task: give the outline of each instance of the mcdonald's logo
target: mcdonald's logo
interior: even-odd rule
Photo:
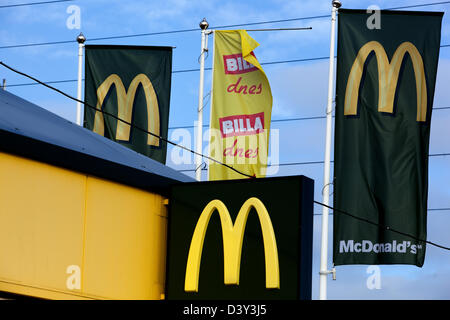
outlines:
[[[425,123],[427,111],[427,91],[423,60],[417,48],[410,42],[403,42],[396,50],[390,62],[382,45],[376,41],[370,41],[363,46],[359,51],[350,71],[347,83],[345,97],[344,115],[357,115],[358,96],[365,62],[372,51],[374,51],[377,60],[379,84],[378,112],[393,113],[395,93],[397,87],[400,69],[406,53],[408,53],[411,59],[415,76],[417,97],[417,114],[416,121]]]
[[[266,208],[259,199],[252,197],[245,201],[241,208],[233,225],[228,209],[222,201],[218,200],[213,200],[209,202],[202,212],[195,228],[191,242],[188,257],[186,269],[184,290],[187,292],[198,292],[199,273],[204,240],[209,221],[213,213],[217,210],[219,214],[222,228],[224,259],[224,283],[239,285],[239,278],[242,246],[247,218],[252,207],[256,209],[260,223],[262,232],[264,247],[265,258],[266,288],[276,289],[280,289],[278,251],[274,232],[270,217]]]
[[[133,106],[136,93],[139,84],[142,84],[145,95],[147,110],[147,115],[148,131],[156,135],[160,136],[160,119],[158,103],[156,94],[150,79],[144,74],[137,75],[132,81],[127,91],[124,86],[122,81],[117,74],[112,74],[97,88],[97,103],[96,108],[100,110],[107,95],[113,83],[116,89],[118,109],[117,117],[131,123],[132,119]],[[121,141],[130,141],[130,136],[131,126],[121,121],[117,121],[116,140]],[[104,117],[102,111],[96,111],[94,121],[94,126],[93,131],[104,136]],[[148,134],[147,141],[147,145],[159,146],[159,139],[152,135]]]

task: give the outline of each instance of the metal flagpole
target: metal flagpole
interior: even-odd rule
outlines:
[[[326,123],[325,164],[324,162],[324,186],[322,190],[323,199],[322,202],[328,206],[329,202],[330,172],[330,164],[332,119],[333,87],[334,58],[335,46],[335,35],[336,13],[339,7],[341,7],[341,2],[337,0],[332,0],[331,32],[330,47],[329,70],[328,95],[328,99],[326,113],[327,122]],[[321,250],[321,256],[319,278],[319,300],[327,300],[327,277],[331,272],[335,278],[334,267],[332,271],[328,271],[328,263],[327,259],[328,251],[328,216],[329,212],[328,207],[323,206],[322,221]]]
[[[203,134],[202,130],[203,122],[203,105],[204,73],[204,53],[207,51],[206,36],[207,38],[206,31],[209,25],[205,18],[199,24],[201,31],[201,45],[200,66],[200,77],[199,90],[198,111],[197,132],[196,151],[197,153],[195,157],[196,175],[196,180],[201,182],[202,167],[201,169],[202,159],[201,155],[202,153],[202,139]]]
[[[84,43],[86,40],[85,36],[81,33],[80,33],[76,40],[77,40],[78,44],[78,79],[77,96],[77,100],[81,101],[82,97],[81,98],[82,90],[82,71],[83,51]],[[77,124],[81,126],[82,125],[81,120],[81,102],[78,102],[77,103]]]

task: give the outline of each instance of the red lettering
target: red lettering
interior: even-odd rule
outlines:
[[[239,91],[238,89],[237,93],[241,93],[242,92],[243,94],[247,94],[247,85],[242,85],[244,86],[240,86]]]
[[[231,92],[235,91],[236,93],[236,89],[242,79],[242,77],[239,77],[239,78],[235,84],[232,84],[227,87],[227,91],[231,93]]]
[[[250,88],[246,84],[240,85],[242,78],[243,77],[239,77],[236,83],[234,83],[230,84],[227,88],[227,92],[231,93],[234,92],[240,94],[261,94],[262,90],[262,84],[257,85],[259,86],[253,85],[251,85]],[[258,89],[256,92],[254,90]]]
[[[223,57],[225,74],[240,74],[254,71],[259,70],[255,66],[249,63],[244,59],[242,58],[242,54],[234,54],[230,55],[224,55]],[[253,51],[251,54],[254,56]]]
[[[223,156],[233,156],[232,151],[236,145],[237,143],[237,138],[234,142],[233,146],[229,147],[230,148],[225,148],[224,153],[223,151]]]
[[[249,135],[259,134],[264,131],[264,112],[262,112],[255,114],[239,115],[235,115],[222,118],[219,119],[219,123],[221,131],[222,137],[224,138],[232,136]]]
[[[234,156],[235,158],[238,154],[239,152],[239,157],[243,157],[243,155],[244,149],[242,148],[236,148],[235,153],[234,151]],[[236,141],[237,143],[237,140]]]

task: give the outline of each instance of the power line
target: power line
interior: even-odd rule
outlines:
[[[54,1],[47,1],[28,3],[16,4],[4,5],[0,6],[0,9],[18,7],[29,6],[36,5],[49,4],[53,4],[57,3],[74,1],[76,0],[56,0]]]
[[[324,164],[324,160],[316,160],[318,161],[314,161],[294,162],[286,163],[272,164],[266,166],[268,167],[281,167],[290,166],[311,165],[315,165]],[[434,154],[430,154],[428,155],[429,157],[450,156],[450,153],[438,153]],[[195,169],[182,169],[177,171],[181,172],[193,172],[197,170]],[[329,162],[334,163],[333,159]],[[202,168],[202,170],[207,170],[206,168]]]
[[[165,31],[145,33],[132,34],[128,35],[119,35],[115,36],[99,37],[89,38],[88,41],[96,41],[116,39],[131,38],[149,36],[181,33],[194,32],[199,31],[199,28],[193,28],[191,29],[185,29]],[[289,19],[275,20],[258,22],[241,24],[228,25],[216,26],[210,29],[223,29],[227,28],[249,26],[266,24],[286,22],[294,21],[298,21],[312,19],[316,19],[328,17],[328,15],[324,16],[319,16],[305,17]],[[64,40],[60,41],[46,42],[36,43],[18,44],[14,45],[0,46],[0,49],[4,49],[30,47],[37,46],[54,45],[72,43],[76,42],[76,40]]]
[[[444,156],[450,156],[450,153],[441,153],[437,154],[429,154],[429,157]]]
[[[55,91],[72,100],[79,102],[92,109],[98,111],[130,126],[131,127],[157,138],[167,143],[180,148],[189,152],[195,155],[199,155],[203,158],[210,160],[236,172],[240,174],[249,178],[255,178],[255,177],[244,173],[236,169],[231,166],[221,162],[211,157],[202,154],[181,145],[173,142],[154,133],[139,127],[112,114],[101,109],[97,109],[97,108],[83,101],[73,97],[66,93],[58,89],[46,84],[39,80],[27,74],[17,70],[0,61],[0,65],[16,73],[26,77],[32,80],[37,82],[46,87]]]
[[[448,208],[431,208],[427,209],[428,212],[445,211],[450,211],[450,207]],[[324,214],[320,213],[314,213],[313,216],[321,216]],[[333,213],[329,213],[329,215],[333,215]]]
[[[326,116],[314,116],[310,117],[303,117],[295,118],[275,119],[271,120],[271,123],[284,122],[294,121],[298,121],[313,120],[326,119]],[[189,129],[197,127],[193,125],[188,125],[186,126],[175,126],[169,127],[170,130],[179,129]],[[433,110],[439,110],[450,109],[450,107],[433,107]],[[203,127],[209,127],[209,124],[203,124]]]
[[[450,2],[450,1],[445,1],[441,2],[437,2],[424,4],[411,5],[398,7],[388,8],[385,10],[391,10],[404,9],[420,7],[429,6],[440,5],[445,4],[449,4]]]
[[[272,118],[271,123],[285,122],[295,121],[299,121],[314,120],[326,119],[326,116],[311,116],[309,117],[288,118],[282,119],[273,119]],[[193,125],[187,125],[185,126],[175,126],[169,127],[169,130],[182,129],[191,129],[197,127]],[[443,110],[450,109],[450,107],[434,107],[431,109],[436,110]],[[203,127],[209,127],[209,124],[203,124]]]
[[[326,15],[320,15],[286,19],[263,21],[250,23],[226,25],[218,26],[211,27],[211,29],[220,29],[241,27],[268,24],[299,21],[327,18],[331,16],[328,14]],[[142,33],[126,35],[122,35],[102,37],[90,38],[87,40],[92,41],[98,41],[105,40],[129,38],[158,35],[182,33],[199,31],[199,28],[194,28],[190,29],[186,29],[174,30],[158,32]],[[72,43],[76,42],[76,40],[64,40],[60,41],[46,42],[36,43],[18,44],[16,45],[0,46],[0,49],[20,48],[27,47],[50,45],[54,45]],[[420,4],[398,7],[390,8],[385,9],[387,10],[392,10],[439,5],[445,4],[449,4],[450,1],[446,1],[442,2],[439,2]],[[63,1],[74,1],[72,0],[60,0]]]
[[[288,63],[301,62],[320,60],[329,59],[329,57],[315,57],[311,58],[306,58],[300,59],[286,60],[267,62],[263,62],[259,64],[263,65],[268,65]],[[67,80],[56,80],[43,82],[46,84],[49,84],[66,83],[79,81],[76,79],[71,79]],[[194,69],[175,70],[171,72],[174,74],[181,73],[197,72],[200,71],[199,67]],[[31,85],[39,85],[39,83],[33,82],[29,83],[27,83],[6,85],[6,88],[9,87],[30,86]],[[210,67],[208,67],[203,69],[206,71],[209,71],[213,69]]]
[[[427,211],[450,211],[450,207],[448,208],[435,208],[427,209]]]
[[[68,80],[56,80],[43,82],[46,84],[51,84],[68,83],[77,82],[77,79],[72,79]],[[31,86],[38,85],[40,84],[35,82],[32,82],[28,83],[23,83],[7,85],[6,84],[5,88],[12,87]],[[83,80],[84,82],[84,79]]]
[[[279,119],[275,119],[271,120],[271,123],[283,122],[294,121],[313,120],[324,119],[327,117],[325,116],[313,116],[311,117],[305,117],[293,118]],[[186,126],[175,126],[169,127],[170,130],[181,129],[189,129],[197,127],[193,125],[188,125]],[[203,124],[203,127],[209,127],[209,124]],[[449,108],[450,110],[450,107],[448,107]]]
[[[394,229],[389,226],[383,225],[369,220],[364,218],[359,217],[355,215],[339,209],[334,208],[330,206],[314,200],[313,202],[317,204],[328,208],[332,210],[337,213],[342,214],[363,222],[376,226],[381,229],[385,229],[386,231],[390,231],[407,237],[417,241],[420,242],[429,244],[437,247],[442,249],[450,251],[450,248],[442,245],[440,245],[430,241],[421,239],[407,233]]]
[[[276,164],[272,164],[269,166],[276,167],[289,166],[304,165],[323,164],[324,162],[325,161],[314,161],[298,162],[284,163]],[[450,156],[450,153],[437,153],[433,154],[429,154],[428,157],[429,157]],[[335,161],[331,161],[332,164]]]
[[[288,60],[284,60],[268,62],[261,62],[260,65],[269,65],[289,63],[305,62],[309,61],[324,60],[329,59],[329,57],[314,57],[310,58],[294,59]],[[68,79],[66,80],[55,80],[43,82],[43,83],[48,84],[53,84],[66,83],[77,82],[77,79]],[[33,82],[28,83],[22,83],[6,85],[5,88],[25,86],[39,85],[39,83]],[[196,72],[200,71],[199,67],[194,69],[189,69],[173,70],[172,72],[173,74],[182,73]],[[206,71],[209,71],[213,69],[210,67],[208,67],[203,69]],[[449,44],[439,46],[442,48],[445,47],[450,47],[450,44]],[[81,80],[84,81],[84,79]]]
[[[143,132],[151,135],[161,140],[197,155],[199,155],[207,159],[211,160],[232,170],[242,175],[251,178],[255,177],[246,174],[228,165],[210,157],[203,155],[183,146],[173,142],[158,135],[136,126],[131,123],[120,118],[101,109],[97,109],[97,108],[83,101],[79,100],[56,88],[52,87],[29,75],[19,71],[11,67],[0,61],[0,65],[2,65],[12,71],[36,81],[45,86],[67,97],[68,98],[81,103],[88,107],[101,112],[106,115],[108,115],[130,126]],[[446,250],[450,250],[450,248],[448,248],[430,241],[420,239],[408,234],[391,228],[354,215],[344,211],[337,209],[316,201],[312,201],[315,203],[329,208],[336,212],[344,214],[353,218],[376,226],[402,235],[413,239],[417,241],[429,244]]]

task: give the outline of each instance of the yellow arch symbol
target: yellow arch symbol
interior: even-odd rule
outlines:
[[[212,200],[203,210],[198,221],[192,238],[187,261],[185,280],[185,292],[198,292],[199,273],[204,239],[210,218],[216,209],[219,214],[222,228],[224,259],[224,284],[239,284],[239,278],[242,246],[246,222],[251,208],[255,208],[260,221],[263,238],[265,256],[266,288],[280,288],[278,254],[276,240],[270,217],[265,206],[259,199],[253,197],[245,201],[238,214],[234,226],[233,224],[228,209],[221,200]]]
[[[382,45],[376,41],[370,41],[363,46],[359,51],[351,69],[348,79],[346,88],[345,99],[344,115],[356,115],[357,111],[358,95],[362,77],[364,64],[370,53],[374,51],[376,56],[378,69],[379,85],[378,111],[381,112],[393,113],[394,101],[397,84],[401,65],[406,53],[408,53],[411,58],[415,75],[417,98],[417,114],[416,121],[421,122],[426,121],[427,107],[427,92],[424,68],[422,57],[416,47],[410,42],[404,42],[398,47],[393,56],[391,62],[389,62],[387,55]]]
[[[147,115],[148,131],[156,135],[160,136],[160,120],[159,109],[156,94],[152,84],[148,77],[144,74],[137,75],[132,81],[127,92],[120,77],[116,74],[112,74],[97,88],[97,102],[96,109],[101,109],[105,98],[114,83],[117,95],[118,111],[118,118],[119,118],[131,123],[132,119],[132,113],[135,96],[139,84],[142,84],[145,95],[147,110]],[[116,140],[125,141],[129,141],[131,126],[121,121],[117,121]],[[94,126],[93,131],[104,136],[104,117],[102,112],[96,110],[94,121]],[[147,145],[158,146],[160,143],[158,138],[152,135],[148,134],[147,141]]]

